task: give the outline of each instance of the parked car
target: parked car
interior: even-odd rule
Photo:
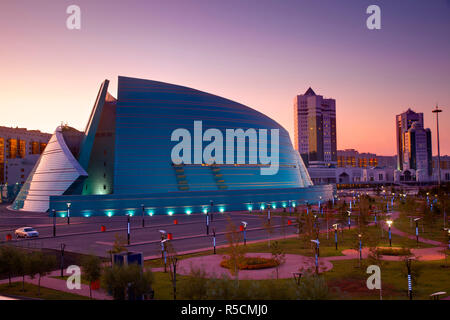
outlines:
[[[29,227],[23,227],[15,230],[15,234],[17,238],[26,238],[37,237],[39,236],[39,232],[34,229],[35,228]]]

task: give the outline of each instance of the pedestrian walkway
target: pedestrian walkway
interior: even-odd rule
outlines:
[[[177,273],[184,275],[189,275],[192,268],[199,268],[205,272],[206,277],[211,278],[216,277],[220,278],[225,275],[230,278],[234,278],[229,269],[221,267],[220,264],[224,257],[223,255],[217,254],[216,255],[212,255],[196,257],[180,260],[177,267]],[[290,254],[285,254],[285,262],[278,268],[278,277],[281,279],[292,278],[294,273],[302,273],[306,271],[315,272],[315,261],[313,257],[308,257],[300,255]],[[269,268],[254,270],[239,270],[238,274],[239,280],[251,280],[276,279],[276,268]],[[319,272],[321,273],[331,270],[333,266],[331,262],[324,260],[319,260]],[[253,257],[272,258],[271,253],[247,253],[246,257]],[[163,270],[163,268],[158,268],[158,270]]]
[[[83,296],[88,297],[90,296],[89,286],[85,284],[81,283],[81,288],[72,290],[67,287],[66,280],[59,279],[54,277],[60,276],[60,270],[56,270],[45,276],[41,278],[41,287],[43,287],[55,290]],[[109,300],[113,298],[101,290],[92,290],[92,295],[93,299]],[[28,276],[25,277],[25,282],[30,283],[37,286],[39,278],[37,276],[33,279]],[[22,282],[22,277],[15,277],[11,279],[11,282]],[[0,284],[5,284],[9,283],[9,279],[0,280]]]
[[[402,231],[398,229],[393,226],[391,226],[391,231],[392,233],[412,240],[416,240],[416,236]],[[431,245],[438,246],[445,246],[447,245],[441,242],[429,239],[424,239],[426,238],[419,237],[419,242]],[[397,219],[400,215],[400,213],[398,212],[393,212],[391,216],[393,220]],[[382,227],[386,230],[389,228],[386,226]]]
[[[422,261],[426,261],[441,260],[445,259],[445,255],[442,251],[442,247],[431,247],[433,248],[410,249],[412,254],[415,259]],[[335,256],[323,258],[329,261],[345,260],[352,259],[359,259],[359,251],[352,249],[347,249],[342,251],[343,256]],[[400,261],[404,260],[405,256],[396,256],[384,255],[381,260],[392,261]],[[368,257],[370,248],[362,248],[362,258],[365,259]],[[390,247],[386,247],[387,249]]]

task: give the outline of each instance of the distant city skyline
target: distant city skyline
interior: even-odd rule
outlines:
[[[66,25],[66,8],[70,3],[58,1],[32,2],[20,0],[0,3],[0,32],[5,49],[0,52],[0,91],[2,109],[1,126],[23,127],[52,133],[62,121],[82,131],[97,94],[95,89],[105,79],[111,80],[110,93],[116,93],[118,74],[175,83],[213,93],[247,105],[271,117],[287,129],[294,144],[294,122],[292,118],[292,99],[311,87],[322,95],[336,99],[337,148],[387,155],[396,155],[395,116],[409,109],[424,113],[424,126],[431,129],[434,156],[437,152],[435,118],[432,111],[437,102],[444,112],[440,115],[441,155],[450,154],[450,59],[450,2],[445,0],[433,1],[376,1],[381,8],[382,30],[368,30],[365,25],[366,9],[373,1],[349,0],[344,5],[336,1],[237,1],[215,2],[199,0],[166,2],[162,1],[76,1],[82,12],[81,30],[67,30]]]

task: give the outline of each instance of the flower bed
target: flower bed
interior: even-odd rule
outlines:
[[[395,256],[406,256],[411,254],[411,253],[410,249],[406,248],[377,248],[377,250],[380,255]]]
[[[238,267],[241,270],[252,270],[268,268],[276,267],[278,264],[276,260],[271,258],[253,257],[245,257],[241,262]],[[232,263],[229,259],[225,259],[221,261],[220,266],[229,269],[233,268]]]

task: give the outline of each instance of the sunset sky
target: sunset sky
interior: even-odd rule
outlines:
[[[105,78],[111,80],[110,91],[116,97],[118,75],[157,80],[191,87],[228,98],[254,108],[275,119],[289,131],[293,142],[293,102],[295,95],[302,94],[311,86],[317,94],[336,99],[338,149],[349,148],[386,155],[395,155],[395,116],[410,107],[417,112],[424,112],[425,126],[432,129],[433,149],[436,155],[436,129],[432,109],[438,102],[444,111],[440,118],[441,154],[450,154],[450,0],[416,1],[337,0],[329,1],[246,0],[114,1],[99,0],[41,1],[1,0],[0,5],[0,126],[16,126],[51,132],[63,121],[83,131],[100,85]],[[381,8],[382,30],[367,30],[366,25],[366,7],[377,3]],[[73,3],[81,7],[81,30],[67,30],[66,25],[66,8]]]

